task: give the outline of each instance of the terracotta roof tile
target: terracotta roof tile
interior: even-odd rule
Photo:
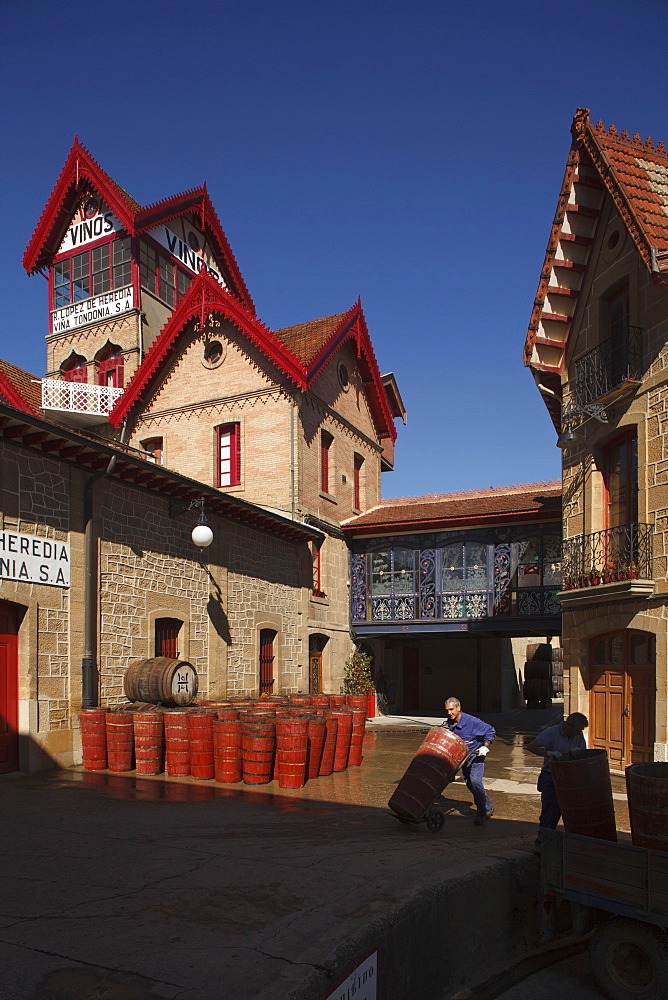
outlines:
[[[41,386],[37,377],[15,366],[4,360],[0,359],[0,370],[18,393],[34,411],[39,412],[41,409]]]
[[[661,141],[655,146],[650,136],[644,143],[638,134],[631,138],[625,130],[620,136],[614,124],[606,131],[600,121],[593,133],[598,146],[605,155],[636,218],[651,243],[660,251],[668,250],[668,153]]]
[[[274,335],[305,365],[308,365],[340,325],[348,314],[348,312],[341,313],[274,331]]]
[[[531,514],[543,513],[548,516],[560,519],[562,490],[560,481],[537,483],[468,492],[398,498],[383,500],[380,505],[343,523],[345,529],[357,529],[381,525],[390,525],[398,527],[404,524],[414,526],[415,522],[428,522],[496,517],[500,518],[506,515]]]

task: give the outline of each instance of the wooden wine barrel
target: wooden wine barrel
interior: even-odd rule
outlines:
[[[196,697],[198,689],[198,680],[196,671],[189,662],[167,657],[154,657],[134,661],[129,665],[124,678],[124,688],[126,696],[130,701],[140,701],[172,707],[190,705]]]

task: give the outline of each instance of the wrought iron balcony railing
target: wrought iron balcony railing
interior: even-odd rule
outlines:
[[[92,416],[108,416],[117,400],[123,393],[124,389],[108,386],[74,382],[58,379],[42,379],[42,408],[64,412],[84,414]]]
[[[625,382],[640,380],[642,367],[642,328],[629,326],[620,335],[611,337],[575,360],[573,389],[574,397],[579,405],[586,405],[604,396]]]
[[[563,541],[563,590],[576,589],[639,579],[652,579],[652,526],[648,524],[632,523],[575,537]]]

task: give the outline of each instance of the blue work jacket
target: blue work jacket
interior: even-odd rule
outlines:
[[[491,725],[475,717],[462,712],[458,723],[453,723],[446,719],[443,726],[448,728],[467,743],[470,751],[478,750],[483,744],[492,742],[496,735],[495,730]]]

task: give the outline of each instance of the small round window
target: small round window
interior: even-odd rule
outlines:
[[[338,367],[338,378],[341,386],[344,391],[348,391],[350,384],[349,375],[348,370],[345,364],[341,362]]]
[[[222,342],[218,340],[210,340],[205,342],[203,358],[203,364],[208,368],[216,368],[224,361],[225,355],[225,348]]]
[[[619,230],[614,230],[610,235],[607,242],[607,246],[609,250],[614,250],[617,246],[619,242],[620,238],[620,234]]]
[[[187,238],[189,246],[192,250],[197,251],[200,249],[200,243],[198,238],[194,232],[190,231]]]

